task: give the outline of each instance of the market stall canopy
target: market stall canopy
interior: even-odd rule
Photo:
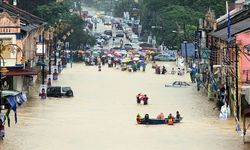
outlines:
[[[13,109],[15,112],[16,110],[16,108],[21,105],[27,100],[26,95],[21,92],[17,91],[7,90],[3,90],[2,93],[2,97],[6,99],[8,101],[4,103],[6,104],[8,102],[9,105],[10,103],[11,109]]]
[[[17,107],[21,106],[26,100],[27,102],[27,98],[25,94],[21,92],[18,91],[4,90],[2,92],[2,97],[5,101],[4,100],[4,105],[7,106],[8,112],[7,110],[6,116],[8,120],[8,125],[10,126],[9,116],[10,110],[11,108],[14,111],[15,115],[15,123],[17,123]]]

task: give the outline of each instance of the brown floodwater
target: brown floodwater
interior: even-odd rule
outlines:
[[[82,64],[73,64],[73,68],[65,68],[59,77],[59,81],[52,83],[55,85],[70,85],[74,91],[74,98],[49,98],[45,100],[41,100],[36,96],[38,92],[34,92],[34,96],[18,109],[18,124],[13,123],[14,118],[12,113],[12,123],[10,128],[6,128],[6,136],[4,140],[0,142],[0,150],[80,150],[84,149],[93,150],[136,150],[140,149],[147,150],[164,150],[169,149],[182,150],[186,149],[203,150],[250,150],[250,144],[243,144],[242,137],[235,132],[235,125],[233,120],[222,121],[218,119],[218,112],[212,109],[214,106],[214,102],[209,101],[206,97],[196,91],[195,87],[187,88],[165,88],[164,85],[175,80],[189,81],[189,76],[161,75],[154,74],[152,68],[147,68],[146,73],[140,72],[134,73],[122,72],[113,68],[103,67],[102,71],[98,72],[97,67],[87,67]],[[178,109],[184,118],[182,122],[173,126],[163,125],[155,125],[149,126],[137,125],[135,120],[137,113],[143,114],[147,113],[152,117],[156,117],[161,111],[166,115],[170,113],[174,113]],[[146,93],[149,97],[149,105],[145,106],[136,104],[135,95],[140,92]]]

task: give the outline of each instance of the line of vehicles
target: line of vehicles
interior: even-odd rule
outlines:
[[[106,45],[110,42],[112,42],[112,48],[114,49],[118,49],[123,48],[126,50],[136,49],[140,49],[140,43],[138,35],[133,32],[132,24],[120,18],[116,18],[109,16],[103,14],[105,13],[97,13],[97,15],[91,17],[92,22],[99,23],[101,19],[104,25],[112,25],[112,29],[105,30],[103,33],[98,33],[92,32],[95,37],[97,46],[98,46],[102,47]],[[167,51],[162,53],[157,53],[157,51],[155,57],[154,55],[154,60],[157,61],[176,61],[176,57],[177,57],[176,53],[170,52],[172,51]],[[130,41],[128,42],[124,42],[120,40],[124,38],[125,37]],[[113,42],[109,40],[111,40],[112,38]]]

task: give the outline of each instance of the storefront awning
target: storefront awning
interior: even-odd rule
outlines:
[[[31,69],[16,69],[12,70],[8,70],[10,71],[5,74],[7,76],[20,76],[33,75],[37,75],[39,72],[39,70]]]
[[[241,32],[243,32],[249,29],[250,29],[250,18],[249,18],[247,19],[246,19],[242,21],[236,23],[232,25],[231,26],[231,36],[232,36]],[[221,39],[226,41],[227,39],[227,27],[224,28],[216,31],[211,32],[210,35]]]

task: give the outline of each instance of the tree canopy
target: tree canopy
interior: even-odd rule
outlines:
[[[50,3],[45,5],[41,5],[36,8],[35,14],[47,21],[49,25],[55,29],[56,37],[56,38],[62,40],[60,41],[65,41],[70,42],[71,48],[75,49],[79,49],[80,45],[81,45],[85,46],[86,44],[90,45],[94,45],[95,44],[95,40],[91,35],[87,33],[84,29],[86,26],[86,22],[80,18],[79,14],[70,12],[69,10],[74,7],[72,2],[66,1],[67,2],[59,3]]]
[[[42,5],[46,4],[57,1],[55,0],[18,0],[17,6],[22,9],[27,11],[33,13],[39,5]],[[12,1],[14,0],[10,0]]]
[[[135,2],[131,0],[122,0],[122,2],[117,4],[114,11],[116,16],[121,16],[123,13],[123,11],[127,11],[131,13],[131,7],[137,7],[140,11],[140,21],[143,27],[143,31],[142,35],[149,35],[150,33],[157,36],[157,42],[162,44],[163,40],[166,45],[171,46],[175,45],[183,40],[192,40],[194,32],[197,28],[199,18],[203,18],[208,9],[210,8],[215,11],[217,17],[224,15],[226,10],[225,6],[226,0],[205,0],[207,1],[201,0],[139,0],[139,4],[134,4]],[[178,40],[176,36],[176,32],[172,31],[182,31],[180,35],[178,35]],[[152,26],[157,26],[162,28],[156,28],[152,29]],[[233,2],[233,0],[229,0],[229,2]]]

